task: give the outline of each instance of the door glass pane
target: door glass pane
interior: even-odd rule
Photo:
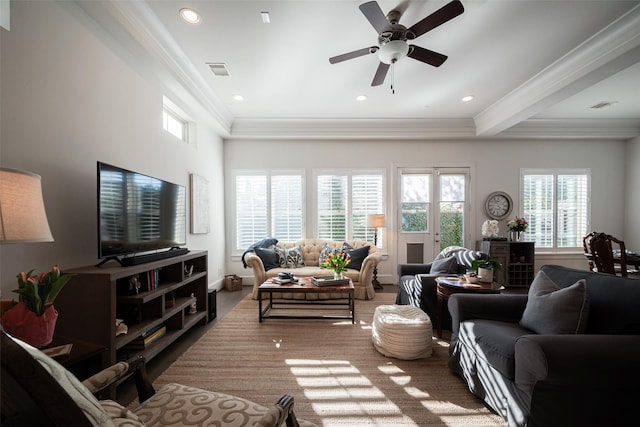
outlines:
[[[465,192],[466,176],[463,174],[440,174],[440,201],[439,205],[440,211],[439,221],[440,225],[440,248],[441,250],[449,246],[464,246],[464,212]]]
[[[429,216],[429,212],[431,203],[430,196],[431,174],[403,174],[401,178],[402,193],[401,210],[401,226],[402,232],[419,232],[424,233],[428,232]]]

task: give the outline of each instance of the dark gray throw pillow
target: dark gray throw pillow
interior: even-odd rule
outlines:
[[[279,257],[274,248],[255,248],[255,252],[262,261],[266,272],[271,269],[280,267]]]
[[[589,303],[586,288],[586,281],[582,279],[570,286],[563,288],[558,287],[543,271],[539,271],[530,287],[526,306],[519,324],[539,334],[573,334],[584,333],[587,325],[589,310]]]
[[[435,260],[431,263],[431,268],[429,272],[431,274],[453,274],[457,272],[458,263],[457,260],[454,256],[451,256],[446,258]]]
[[[369,245],[358,248],[354,248],[346,242],[343,245],[343,251],[348,254],[351,258],[347,268],[359,270],[361,269],[364,259],[368,256],[369,252]]]

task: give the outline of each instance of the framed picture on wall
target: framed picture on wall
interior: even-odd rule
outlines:
[[[195,174],[190,174],[191,200],[191,234],[206,234],[210,232],[209,194],[208,182],[205,178]]]

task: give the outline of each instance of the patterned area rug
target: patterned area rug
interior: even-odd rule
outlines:
[[[258,324],[257,301],[245,298],[163,373],[154,383],[158,387],[173,382],[241,396],[266,406],[274,404],[283,393],[294,395],[296,416],[324,426],[505,426],[506,422],[490,411],[466,389],[465,383],[447,369],[448,342],[434,338],[434,350],[431,358],[407,361],[384,357],[375,350],[371,338],[371,324],[375,307],[382,304],[393,304],[395,294],[379,293],[373,301],[356,301],[356,324],[352,326],[351,321],[270,319]]]

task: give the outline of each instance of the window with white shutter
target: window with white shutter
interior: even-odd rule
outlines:
[[[525,233],[526,240],[536,242],[536,247],[554,249],[582,247],[582,237],[587,234],[590,212],[590,170],[522,170],[522,211],[529,224],[528,228]]]
[[[374,171],[322,172],[317,174],[317,236],[322,239],[337,240],[348,240],[352,239],[373,241],[374,230],[366,226],[368,214],[374,214],[385,213],[384,198],[384,170]],[[384,247],[384,227],[378,230],[378,247]]]
[[[303,175],[302,171],[250,171],[234,171],[236,196],[235,210],[236,228],[235,244],[237,251],[242,251],[254,243],[267,237],[275,237],[283,241],[291,241],[303,239],[304,218]]]

